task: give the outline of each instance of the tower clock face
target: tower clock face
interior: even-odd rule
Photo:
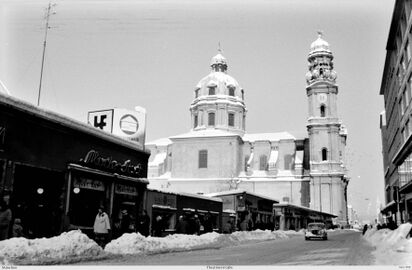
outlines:
[[[327,100],[327,95],[323,93],[320,94],[319,93],[317,97],[319,102],[321,103],[325,103]]]

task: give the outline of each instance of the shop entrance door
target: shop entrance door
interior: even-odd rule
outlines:
[[[20,218],[22,222],[23,230],[26,237],[30,238],[51,237],[59,234],[60,230],[61,217],[63,213],[64,197],[64,173],[39,168],[20,165],[16,165],[14,174],[13,191],[11,199],[11,208],[14,218]]]

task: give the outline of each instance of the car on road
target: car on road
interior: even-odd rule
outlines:
[[[306,230],[305,231],[305,240],[307,240],[315,238],[325,240],[329,239],[328,238],[326,229],[326,225],[323,223],[318,223],[309,223]]]

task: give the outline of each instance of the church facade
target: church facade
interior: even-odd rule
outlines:
[[[246,117],[245,92],[236,80],[227,74],[228,62],[220,52],[211,59],[211,72],[198,82],[194,91],[194,98],[190,106],[192,128],[188,133],[161,139],[146,143],[146,149],[151,151],[148,170],[149,187],[165,190],[205,194],[237,189],[249,191],[273,198],[279,201],[306,207],[338,216],[336,223],[347,224],[346,197],[346,189],[348,182],[344,160],[347,134],[337,115],[337,101],[338,87],[336,83],[336,73],[333,69],[333,56],[326,41],[319,35],[318,39],[312,43],[308,58],[309,70],[306,75],[307,85],[306,90],[309,107],[309,113],[307,125],[308,135],[298,137],[288,132],[266,133],[246,133]]]

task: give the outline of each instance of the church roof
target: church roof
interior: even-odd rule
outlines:
[[[163,138],[159,139],[146,143],[146,145],[153,145],[162,146],[166,146],[172,143],[172,141],[168,138]]]
[[[291,140],[296,140],[296,138],[291,134],[287,132],[279,132],[275,133],[261,133],[249,134],[245,134],[242,139],[245,141],[251,142],[260,141],[271,141],[288,140],[293,139]]]
[[[239,136],[238,134],[217,129],[204,129],[206,130],[191,131],[187,133],[182,134],[170,137],[168,137],[172,140],[175,139],[188,138],[207,137],[226,137]]]
[[[276,202],[276,203],[280,203],[279,202],[277,199],[273,198],[263,195],[255,193],[245,190],[226,190],[228,191],[223,191],[214,193],[204,194],[204,196],[213,197],[223,196],[230,195],[234,195],[241,194],[245,193],[253,196],[258,197]]]

